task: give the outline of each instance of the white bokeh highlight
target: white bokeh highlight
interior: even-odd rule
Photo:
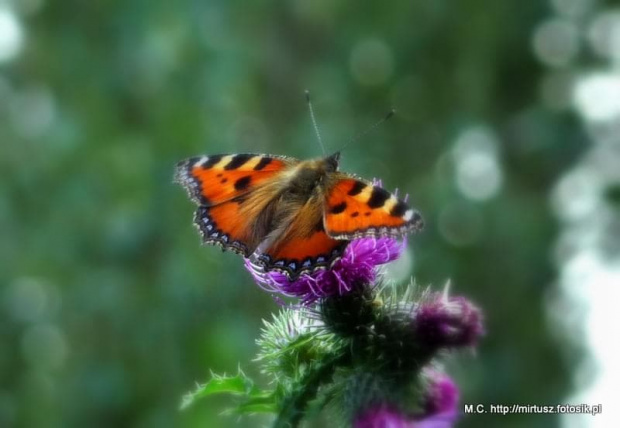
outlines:
[[[22,48],[24,36],[22,27],[13,11],[0,4],[0,63],[11,61],[19,54]]]
[[[573,93],[573,103],[578,112],[583,116],[586,121],[595,122],[609,121],[614,119],[620,117],[620,73],[616,72],[599,72],[583,76],[576,83]]]
[[[620,61],[620,11],[606,11],[596,16],[592,21],[586,36],[592,51],[603,58],[607,58],[615,62]]]
[[[455,176],[457,187],[464,196],[473,200],[482,201],[492,198],[500,191],[503,181],[503,174],[498,157],[498,143],[497,138],[491,130],[483,126],[478,126],[466,129],[457,139],[452,150],[452,155],[455,167]]]
[[[572,62],[578,54],[580,46],[580,35],[577,28],[571,21],[557,18],[549,20],[543,23],[535,30],[532,43],[534,52],[540,61],[552,67],[562,67],[566,66]]]

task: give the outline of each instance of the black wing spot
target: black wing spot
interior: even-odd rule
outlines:
[[[263,157],[254,168],[254,170],[259,171],[263,169],[272,162],[272,159],[267,157]]]
[[[365,212],[364,216],[365,215],[367,217],[369,217],[371,214],[371,212]]]
[[[224,170],[233,170],[238,168],[245,164],[247,161],[254,157],[254,155],[246,154],[236,154],[231,160],[224,168]]]
[[[355,196],[361,193],[367,186],[368,185],[360,181],[356,181],[354,185],[348,193],[349,196]]]
[[[385,203],[391,196],[391,193],[383,189],[378,187],[374,187],[370,198],[367,203],[368,206],[373,209],[382,207]]]
[[[347,205],[344,201],[340,203],[331,207],[330,209],[330,213],[333,214],[339,214],[345,211]]]
[[[407,204],[403,201],[399,201],[390,211],[390,215],[396,217],[403,217],[408,209],[409,208]]]
[[[221,184],[225,184],[228,180],[227,178],[223,178],[220,182]]]
[[[353,212],[351,215],[351,217],[354,218],[358,216],[359,216],[359,212],[357,211]]]
[[[249,185],[251,181],[251,176],[245,176],[235,181],[234,186],[237,191],[245,190]]]
[[[207,160],[202,166],[203,169],[208,169],[219,163],[223,156],[224,155],[212,155],[214,156],[209,156]]]

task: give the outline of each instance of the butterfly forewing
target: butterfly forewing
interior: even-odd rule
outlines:
[[[231,155],[214,155],[190,158],[177,164],[175,180],[184,186],[192,200],[202,206],[212,206],[232,199],[248,192],[270,179],[276,174],[298,161],[285,157],[250,154],[235,154]]]
[[[390,192],[380,187],[358,179],[349,177],[343,174],[338,174],[339,176],[333,183],[326,197],[326,204],[324,210],[324,219],[326,232],[332,237],[338,239],[353,239],[365,236],[392,236],[397,237],[402,236],[408,232],[421,230],[423,223],[420,214]]]
[[[231,250],[247,257],[254,251],[260,241],[253,228],[273,193],[273,189],[278,187],[278,174],[299,161],[294,159],[276,156],[239,154],[235,155],[215,155],[190,158],[177,164],[175,179],[186,188],[190,196],[199,206],[194,215],[194,220],[202,236],[205,243],[218,245],[227,250]]]

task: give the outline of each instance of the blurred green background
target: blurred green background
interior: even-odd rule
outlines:
[[[587,199],[590,189],[560,182],[576,166],[590,161],[589,177],[614,169],[598,167],[609,156],[587,157],[598,139],[608,134],[620,107],[612,102],[601,115],[595,92],[573,95],[586,70],[611,70],[618,51],[620,19],[605,1],[567,0],[351,2],[342,0],[247,2],[206,0],[154,1],[2,0],[0,12],[0,427],[235,427],[235,419],[218,416],[225,401],[209,400],[179,414],[180,397],[213,371],[233,373],[240,363],[250,374],[261,320],[279,308],[272,298],[254,284],[238,256],[203,247],[191,221],[194,207],[172,177],[175,162],[192,155],[237,152],[264,152],[304,158],[320,156],[302,91],[309,88],[327,149],[333,152],[395,107],[396,117],[345,149],[341,169],[369,178],[380,177],[386,187],[406,192],[427,221],[426,231],[410,240],[408,253],[389,274],[403,284],[413,275],[419,283],[441,287],[451,278],[453,293],[468,295],[485,310],[487,334],[475,357],[465,354],[449,361],[450,370],[462,387],[462,403],[564,404],[583,387],[576,374],[589,354],[579,311],[562,292],[562,268],[576,246],[561,239],[571,228],[596,223],[565,220],[563,203]],[[459,426],[560,427],[562,418],[536,415],[465,416]],[[613,208],[620,186],[606,175],[598,200]],[[617,255],[618,226],[608,236],[612,253]],[[574,321],[568,330],[560,322],[564,317]],[[240,426],[259,426],[257,421],[243,420]]]

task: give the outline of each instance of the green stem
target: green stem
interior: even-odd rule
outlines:
[[[306,374],[303,379],[299,382],[300,387],[295,390],[285,399],[281,410],[272,428],[294,428],[298,427],[305,413],[306,406],[311,400],[315,398],[320,386],[331,378],[337,367],[343,365],[349,357],[348,353],[343,352],[326,357],[324,362]]]

